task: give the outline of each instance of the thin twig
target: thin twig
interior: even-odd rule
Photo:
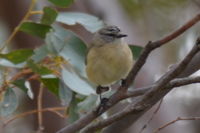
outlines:
[[[66,116],[56,111],[59,111],[66,110],[66,107],[52,107],[50,108],[46,108],[39,110],[33,110],[22,113],[17,115],[12,118],[11,118],[5,122],[4,123],[4,128],[6,126],[11,122],[19,118],[24,117],[28,115],[29,115],[40,112],[48,112],[46,111],[54,113],[60,117],[62,118],[66,118]]]
[[[170,122],[169,122],[166,124],[165,124],[159,128],[154,131],[153,133],[157,133],[167,127],[179,121],[186,120],[200,120],[200,117],[184,117],[186,118],[180,117],[176,117],[178,118],[174,120]]]
[[[34,15],[41,14],[39,15],[43,14],[43,11],[32,11],[31,10],[30,15]]]
[[[2,51],[6,46],[7,45],[8,45],[17,33],[18,32],[20,27],[23,22],[27,20],[30,15],[31,12],[35,6],[35,5],[37,1],[38,0],[32,0],[29,8],[23,19],[21,20],[17,27],[15,27],[14,31],[13,31],[7,40],[1,45],[3,47],[0,48],[0,52],[2,52]]]
[[[37,108],[38,110],[42,110],[42,97],[44,88],[42,84],[40,84],[39,92],[37,100]],[[42,112],[38,112],[38,132],[41,132],[42,133],[44,129],[43,122],[43,113]]]
[[[155,115],[156,115],[160,108],[163,101],[163,99],[161,99],[158,105],[153,113],[150,118],[147,122],[147,123],[144,124],[144,125],[141,129],[139,133],[142,133],[147,127],[153,119]]]
[[[36,80],[40,79],[40,75],[38,74],[34,74],[28,78],[27,77],[27,81]]]
[[[10,82],[6,81],[5,80],[5,84],[4,82],[3,84],[0,88],[0,95],[4,90],[5,92],[6,86],[7,88],[9,84],[14,81],[24,76],[25,75],[32,73],[32,70],[30,69],[24,69],[22,70],[13,76],[9,81]]]
[[[181,27],[168,35],[169,36],[164,37],[161,39],[152,43],[153,42],[149,42],[146,46],[142,52],[140,56],[136,62],[132,70],[128,76],[127,78],[124,86],[120,86],[117,92],[111,96],[108,102],[109,102],[109,106],[108,106],[102,110],[102,113],[109,109],[109,108],[113,106],[118,102],[123,99],[123,98],[126,93],[127,89],[133,82],[134,81],[137,74],[142,67],[145,63],[147,58],[151,52],[153,50],[157,48],[174,39],[183,33],[188,29],[198,22],[200,19],[200,14],[197,14],[197,15]],[[90,123],[99,116],[95,111],[97,109],[95,109],[76,121],[72,124],[68,125],[57,132],[58,133],[74,133],[78,131],[83,128]]]

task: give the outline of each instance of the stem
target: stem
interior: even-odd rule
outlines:
[[[31,12],[35,6],[35,5],[37,1],[38,0],[32,0],[29,8],[23,19],[21,20],[17,27],[15,27],[14,31],[13,31],[7,40],[3,43],[1,49],[0,47],[0,52],[4,51],[3,50],[6,46],[7,45],[8,45],[17,33],[18,32],[20,27],[23,22],[27,20],[31,13]]]
[[[65,107],[52,107],[50,108],[46,108],[39,110],[33,110],[19,114],[20,115],[17,115],[10,119],[5,122],[4,123],[4,128],[6,126],[11,122],[19,118],[27,116],[33,114],[40,112],[48,112],[46,111],[54,113],[61,117],[62,118],[63,118],[67,117],[56,111],[66,110],[65,109],[67,108]]]
[[[39,90],[38,98],[37,105],[37,109],[40,110],[42,109],[42,97],[44,88],[42,84],[41,83]],[[43,116],[42,112],[38,112],[38,123],[39,127],[38,125],[38,131],[41,132],[44,130],[43,123]]]

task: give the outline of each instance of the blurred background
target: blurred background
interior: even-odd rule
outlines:
[[[126,41],[130,44],[145,46],[148,41],[154,41],[159,39],[173,31],[198,14],[200,10],[200,0],[76,0],[68,9],[56,9],[59,11],[72,11],[88,13],[98,17],[103,20],[108,24],[112,25],[116,25],[120,27],[124,33],[128,34]],[[191,48],[200,32],[200,25],[198,24],[188,30],[182,35],[165,45],[165,46],[154,51],[141,71],[138,76],[135,83],[135,87],[140,87],[152,84],[157,79],[168,70],[169,65],[176,63],[182,59]],[[198,84],[174,89],[164,99],[160,109],[146,129],[145,128],[144,133],[150,133],[164,124],[179,117],[194,116],[200,116],[200,92],[199,85]],[[0,42],[2,43],[10,34],[19,23],[23,17],[27,10],[31,1],[29,0],[0,0]],[[18,119],[10,124],[5,128],[0,131],[0,133],[13,133],[17,132],[26,133],[33,133],[37,128],[37,118],[35,114],[22,119]],[[200,121],[181,121],[164,129],[159,133],[200,133]],[[20,48],[35,48],[43,43],[42,41],[35,37],[30,36],[24,33],[19,32],[14,39],[11,46],[15,49]],[[53,133],[65,125],[65,120],[59,118],[53,114],[46,112],[48,113],[44,113],[44,121],[45,133]],[[156,107],[154,107],[125,132],[124,133],[138,133],[151,116]],[[36,101],[28,99],[25,95],[20,97],[21,101],[19,107],[18,112],[28,110],[35,109],[36,105]],[[91,40],[92,35],[79,25],[67,27],[65,28],[69,28],[81,36],[82,39],[89,43]],[[44,106],[56,106],[60,105],[60,101],[53,95],[48,92],[45,92],[44,101]],[[49,5],[48,1],[38,1],[37,10],[41,10],[44,5]],[[35,93],[37,93],[37,83],[32,83]],[[37,16],[35,16],[30,19],[37,20]],[[198,75],[198,71],[194,74]]]

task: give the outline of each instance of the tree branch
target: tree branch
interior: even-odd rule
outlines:
[[[171,80],[177,76],[183,71],[194,56],[194,55],[198,53],[200,49],[200,38],[198,38],[195,45],[194,46],[187,56],[173,69],[172,69],[165,74],[154,84],[152,88],[137,101],[130,105],[120,112],[115,114],[107,119],[97,122],[97,123],[87,127],[83,132],[84,133],[92,133],[97,130],[105,127],[120,119],[129,114],[133,114],[136,118],[135,121],[150,108],[155,104],[169,92],[172,88],[168,89],[170,88],[166,89],[164,86]],[[165,89],[162,88],[164,87]]]
[[[127,86],[132,83],[132,80],[133,82],[137,74],[142,67],[146,61],[147,58],[151,52],[152,51],[157,48],[169,42],[175,38],[179,36],[194,25],[198,22],[200,21],[200,14],[197,14],[197,15],[182,26],[173,32],[168,35],[164,37],[159,40],[153,42],[149,42],[145,47],[142,53],[141,54],[141,55],[136,62],[133,69],[132,70],[129,75],[127,79],[127,84],[128,82]]]
[[[196,76],[198,77],[189,77],[185,78],[175,79],[169,82],[163,89],[164,90],[169,90],[173,88],[182,86],[191,84],[196,83],[200,83],[200,76]],[[151,86],[142,88],[138,88],[138,89],[127,92],[127,94],[126,98],[128,98],[142,95],[143,94],[149,90],[151,90],[152,89],[154,85]],[[102,125],[103,122],[104,124],[104,120],[103,120],[101,121],[100,121],[97,123],[91,125],[86,128],[85,129],[82,133],[86,133],[90,132],[87,130],[92,130],[91,128],[95,129],[95,130],[103,128]],[[117,120],[113,119],[112,122],[114,122]]]
[[[172,40],[177,37],[190,28],[198,22],[199,22],[200,18],[200,13],[197,15],[182,26],[173,32],[157,41],[153,42],[152,46],[154,44],[156,45],[153,47],[159,47],[159,46],[164,44]],[[132,125],[132,122],[131,117],[128,116],[127,119],[123,118],[125,122],[127,124],[123,124],[124,122],[117,122],[111,126],[106,128],[103,133],[112,133],[114,130],[118,132],[118,133],[122,132],[130,126]],[[184,70],[179,77],[185,77],[197,71],[200,67],[200,63],[199,59],[200,57],[200,53],[198,53],[191,62],[187,68],[187,69]],[[137,60],[141,60],[140,62],[141,63],[136,63],[135,66],[136,69],[134,70],[132,70],[133,75],[137,75],[138,71],[142,68],[141,67],[144,62],[143,61],[142,62],[141,57],[139,57],[140,59]],[[134,120],[136,118],[133,118],[133,122]],[[144,58],[146,57],[143,54]],[[148,53],[148,52],[149,51],[145,52]],[[133,80],[135,78],[134,76]],[[146,55],[147,57],[147,54]]]
[[[200,81],[200,76],[196,76],[198,77],[190,77],[175,79],[171,81],[164,87],[163,88],[164,90],[173,88],[178,87],[179,87],[195,83],[199,83]],[[151,86],[142,88],[139,88],[134,90],[128,91],[125,98],[128,98],[142,95],[143,94],[149,90],[151,90],[152,89],[154,85]]]
[[[149,42],[145,47],[137,61],[136,61],[134,66],[132,70],[125,81],[125,85],[119,87],[117,92],[110,97],[108,102],[109,102],[108,106],[106,106],[102,112],[102,113],[106,111],[111,107],[121,100],[122,100],[126,93],[128,88],[133,82],[134,81],[137,74],[144,64],[145,64],[146,60],[151,52],[155,49],[174,39],[180,35],[185,31],[191,27],[195,24],[200,20],[200,14],[197,14],[194,18],[189,21],[184,25],[170,34],[157,41],[153,42]],[[83,128],[90,123],[100,115],[96,113],[96,109],[93,110],[72,124],[69,125],[58,131],[57,133],[74,133],[78,131]],[[168,80],[165,80],[165,82],[163,82],[163,84],[168,82]],[[159,85],[158,87],[160,87]]]

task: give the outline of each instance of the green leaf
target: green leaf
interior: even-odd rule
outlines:
[[[44,13],[42,17],[41,22],[42,24],[51,25],[55,20],[57,16],[58,15],[56,10],[52,8],[48,7],[44,7],[43,10]]]
[[[29,81],[27,81],[24,79],[19,79],[14,81],[11,83],[20,89],[27,94],[30,99],[33,99],[34,97],[34,95],[31,88]]]
[[[59,97],[61,101],[61,104],[64,106],[70,105],[68,104],[71,102],[73,94],[71,90],[70,91],[69,87],[67,87],[63,81],[60,81],[59,88]]]
[[[59,13],[57,19],[55,19],[59,22],[69,25],[81,24],[84,27],[89,31],[93,33],[95,32],[104,26],[104,25],[103,21],[100,20],[96,17],[88,14],[75,12],[62,12],[64,13]]]
[[[88,95],[92,94],[96,94],[94,90],[95,87],[90,84],[87,80],[87,79],[82,77],[72,70],[70,70],[70,68],[68,69],[63,69],[61,73],[62,74],[62,78],[64,82],[70,89],[79,94],[88,96]]]
[[[42,82],[48,89],[49,90],[54,94],[57,96],[59,95],[59,79],[57,78],[42,78],[41,80]]]
[[[27,66],[31,68],[33,72],[38,73],[40,75],[45,75],[52,74],[52,71],[46,67],[39,64],[34,63],[33,60],[29,60],[27,63]]]
[[[73,98],[67,111],[69,115],[68,120],[69,123],[73,123],[75,121],[79,119],[78,108],[78,106],[77,106],[79,102],[79,99],[77,98],[75,98],[75,94],[74,93]]]
[[[23,23],[22,23],[19,29],[19,30],[29,34],[37,36],[43,38],[45,38],[47,32],[48,34],[49,30],[50,32],[51,26],[37,23],[31,22],[25,22]]]
[[[79,94],[86,95],[95,94],[94,88],[96,88],[87,81],[85,71],[85,58],[87,47],[86,49],[86,44],[81,40],[73,33],[65,29],[58,26],[54,27],[52,28],[54,28],[53,32],[48,33],[45,41],[50,51],[54,52],[53,53],[63,57],[67,62],[68,66],[62,70],[61,75],[62,73],[62,79],[66,85],[68,87]]]
[[[67,7],[73,3],[75,1],[73,0],[47,0],[49,1],[57,6],[62,7]]]
[[[7,88],[7,89],[3,97],[3,99],[4,100],[0,101],[0,115],[2,116],[6,116],[14,112],[16,109],[18,105],[18,101],[17,97],[15,93],[11,88]]]
[[[130,48],[132,52],[134,60],[135,59],[137,59],[140,55],[143,49],[143,47],[134,45],[129,45]]]
[[[1,59],[0,62],[0,66],[7,67],[20,68],[21,68],[25,67],[26,63],[25,62],[17,64],[15,64],[5,59]]]
[[[33,55],[33,50],[29,49],[18,49],[20,50],[16,50],[6,54],[0,54],[0,58],[3,58],[8,60],[15,64],[17,64],[21,63],[25,61],[32,55]]]
[[[83,101],[78,104],[78,111],[81,113],[85,113],[89,111],[93,108],[94,108],[95,104],[96,105],[98,97],[97,95],[91,95],[89,96]]]
[[[20,89],[26,93],[27,93],[28,89],[25,85],[25,79],[18,79],[20,80],[16,80],[11,83],[13,84]]]
[[[53,27],[54,31],[47,34],[46,40],[45,41],[47,45],[49,51],[63,57],[66,60],[79,72],[82,73],[84,73],[85,69],[85,58],[87,49],[86,44],[73,33],[70,31],[58,26],[54,26],[56,27]]]
[[[36,63],[40,61],[46,57],[49,53],[47,46],[48,45],[44,45],[40,46],[40,47],[35,49],[34,52],[34,53],[31,58],[35,63]]]

